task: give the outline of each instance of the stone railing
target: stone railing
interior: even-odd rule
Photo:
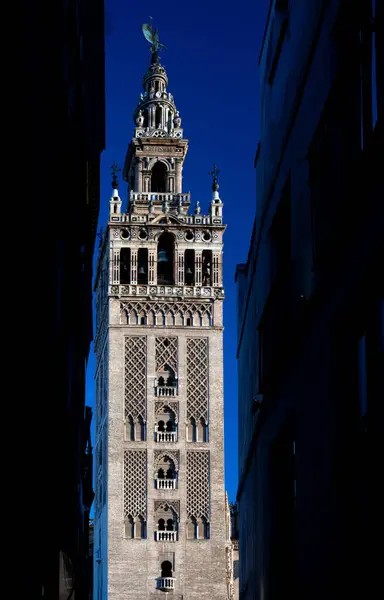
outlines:
[[[223,224],[223,220],[221,216],[199,215],[191,215],[179,214],[178,210],[175,207],[175,205],[169,204],[170,208],[166,215],[174,215],[180,222],[189,224],[202,226],[207,225],[220,226]],[[128,213],[111,213],[109,218],[111,222],[118,223],[124,223],[138,225],[146,223],[150,224],[160,213],[158,211],[146,214]],[[150,194],[136,194],[142,196],[150,196]],[[182,206],[186,204],[186,200],[183,199]],[[153,195],[159,196],[162,194],[152,194]],[[182,194],[182,196],[186,196],[186,194]],[[173,194],[167,194],[171,196]]]
[[[109,287],[109,294],[115,296],[147,296],[151,297],[164,296],[172,296],[190,298],[224,298],[224,290],[222,286],[175,286],[136,284],[123,285],[111,284]]]
[[[177,441],[177,431],[173,431],[171,432],[167,431],[163,432],[159,431],[155,431],[155,434],[156,442],[169,443],[173,443]]]
[[[169,479],[157,478],[156,481],[156,488],[159,489],[176,489],[176,479]]]
[[[158,589],[167,590],[173,590],[175,587],[175,578],[169,577],[161,577],[157,579]]]
[[[173,542],[177,541],[177,532],[175,531],[155,531],[155,540],[158,541],[162,541]]]
[[[180,199],[182,203],[190,203],[190,193],[184,193],[176,194],[172,193],[142,192],[137,192],[131,191],[129,199],[140,202],[140,201],[147,202],[151,201],[158,202],[162,202],[165,200],[171,204],[178,203]]]
[[[173,397],[177,395],[177,390],[176,386],[156,386],[155,389],[155,395],[161,397]]]

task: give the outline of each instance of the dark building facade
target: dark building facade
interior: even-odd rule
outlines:
[[[20,59],[17,77],[20,88],[15,136],[19,134],[24,158],[22,178],[27,187],[29,241],[23,248],[23,287],[29,298],[20,298],[19,325],[27,342],[22,368],[23,374],[15,380],[19,412],[29,416],[20,424],[29,465],[21,481],[16,483],[16,497],[24,497],[27,489],[29,522],[28,541],[30,557],[23,576],[27,585],[29,598],[63,598],[89,599],[89,588],[92,577],[87,572],[89,513],[93,499],[92,480],[92,450],[90,440],[91,409],[85,406],[85,371],[93,333],[92,316],[92,263],[99,207],[100,156],[105,144],[104,70],[104,0],[43,0],[37,3],[24,2],[20,12],[17,31],[21,43],[16,44]]]
[[[257,210],[247,263],[237,267],[238,315],[239,439],[239,480],[240,600],[263,600],[368,597],[378,583],[376,527],[382,513],[377,500],[380,484],[375,473],[378,439],[382,436],[383,362],[384,297],[383,292],[383,173],[379,166],[383,156],[383,51],[383,3],[359,0],[355,2],[313,0],[272,1],[259,61],[261,80],[261,135],[255,161],[257,184]]]

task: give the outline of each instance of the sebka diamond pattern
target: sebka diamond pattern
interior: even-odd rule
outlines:
[[[196,422],[204,418],[206,425],[208,422],[208,373],[209,369],[208,358],[208,338],[187,338],[187,419],[195,418]]]

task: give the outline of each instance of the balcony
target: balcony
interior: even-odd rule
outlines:
[[[173,397],[177,395],[177,390],[176,386],[156,386],[155,389],[155,395],[159,397]]]
[[[155,531],[155,540],[159,542],[159,541],[168,542],[176,542],[177,540],[177,531]]]
[[[175,479],[171,479],[157,478],[156,481],[156,488],[159,489],[168,489],[166,490],[172,489],[176,489],[177,485],[176,482],[178,481]]]
[[[177,442],[177,431],[157,431],[156,429],[155,434],[155,440],[156,442],[165,443],[173,443]]]
[[[175,578],[171,577],[161,577],[157,579],[158,589],[165,590],[174,590],[175,586]]]

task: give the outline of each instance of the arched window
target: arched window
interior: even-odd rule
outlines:
[[[161,128],[162,126],[162,109],[160,105],[157,105],[156,110],[156,114],[155,127],[157,128]]]
[[[158,380],[158,386],[163,387],[165,385],[165,381],[163,376],[160,376]]]
[[[149,126],[148,117],[148,109],[145,109],[144,112],[144,120],[143,127],[146,128]]]
[[[206,436],[207,429],[205,421],[203,417],[199,420],[197,427],[198,431],[198,433],[197,438],[199,442],[206,442],[207,440],[207,434]]]
[[[158,242],[157,263],[157,276],[158,284],[163,284],[174,285],[174,236],[168,232],[165,232],[160,235]]]
[[[146,536],[145,523],[144,519],[140,516],[136,518],[135,523],[135,538],[138,539],[144,539]]]
[[[134,538],[134,533],[135,535],[134,528],[134,521],[132,517],[132,516],[129,515],[126,519],[125,522],[125,537],[130,539]]]
[[[157,161],[154,165],[152,169],[151,178],[151,192],[163,193],[166,192],[166,182],[167,170],[166,166],[163,162]]]
[[[168,387],[172,387],[175,386],[175,378],[172,373],[167,378],[166,384]]]
[[[167,561],[165,561],[161,563],[161,577],[166,578],[172,578],[173,576],[172,566],[171,562]]]
[[[208,523],[205,517],[201,517],[198,521],[197,528],[197,535],[198,539],[208,539],[209,535],[209,532]]]
[[[166,426],[166,431],[168,432],[172,432],[173,430],[173,424],[172,420],[168,420],[170,421],[167,421]]]
[[[122,248],[120,252],[120,284],[130,284],[130,248]]]
[[[160,420],[158,423],[158,431],[163,432],[165,431],[165,424],[163,420]]]
[[[145,427],[143,419],[140,415],[135,424],[135,440],[138,441],[145,441]]]
[[[174,462],[168,455],[163,455],[159,460],[157,464],[157,479],[161,479],[176,480],[176,467]]]
[[[137,279],[139,284],[148,284],[148,248],[139,248],[138,253],[138,279]]]
[[[187,539],[195,539],[197,536],[197,523],[196,518],[192,517],[188,519],[187,524]]]
[[[127,435],[127,439],[130,441],[134,441],[135,439],[135,430],[134,421],[132,416],[129,416],[128,420]]]
[[[173,531],[174,529],[174,524],[173,519],[168,519],[167,521],[166,530],[169,531]]]
[[[195,278],[195,251],[191,249],[187,249],[185,252],[185,260],[184,264],[185,272],[184,277],[185,275],[185,285],[193,285]]]
[[[196,429],[196,422],[194,418],[192,417],[189,421],[189,422],[187,426],[187,441],[191,442],[195,442],[197,441],[196,434],[197,433]]]
[[[161,531],[165,531],[165,520],[161,518],[160,520],[159,518],[158,525],[158,530]]]
[[[202,284],[207,286],[212,285],[212,250],[203,250],[202,257]]]

